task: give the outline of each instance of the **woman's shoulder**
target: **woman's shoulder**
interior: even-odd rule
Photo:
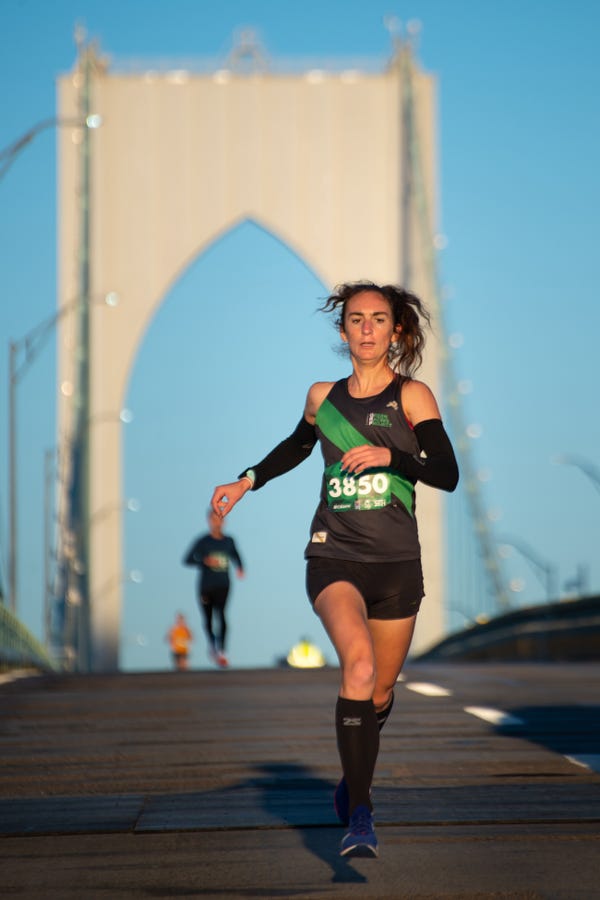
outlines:
[[[407,418],[413,425],[424,419],[433,418],[440,418],[440,414],[437,402],[433,393],[429,387],[423,382],[408,377],[401,385],[401,397],[403,410]]]
[[[336,382],[330,381],[320,381],[312,384],[308,390],[305,409],[305,417],[313,423],[319,408]]]
[[[400,388],[403,396],[419,398],[420,397],[429,396],[433,396],[431,391],[427,384],[408,376],[402,376],[400,384]]]
[[[325,397],[330,391],[336,382],[332,381],[319,381],[312,384],[309,389],[309,395],[320,396]]]

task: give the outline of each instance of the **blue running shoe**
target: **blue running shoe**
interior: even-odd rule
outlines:
[[[373,825],[373,817],[371,812],[366,806],[362,805],[356,808],[350,817],[349,830],[341,841],[340,855],[344,856],[348,855],[374,857],[378,857],[378,844]]]
[[[349,795],[346,781],[343,775],[334,792],[334,808],[339,821],[346,827],[349,823]]]

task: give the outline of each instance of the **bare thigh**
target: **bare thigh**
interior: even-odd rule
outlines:
[[[409,650],[414,630],[416,619],[416,615],[409,618],[388,620],[376,619],[368,619],[368,626],[374,650],[375,664],[375,684],[372,697],[376,708],[380,708],[386,705],[403,666]]]
[[[314,607],[337,653],[341,670],[340,696],[363,701],[372,697],[375,681],[375,648],[367,617],[365,602],[357,588],[348,582],[339,581],[329,585],[317,596]]]

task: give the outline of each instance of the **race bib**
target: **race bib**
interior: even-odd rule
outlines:
[[[335,511],[356,510],[373,510],[383,508],[391,503],[391,474],[386,470],[380,470],[370,469],[357,476],[341,472],[341,462],[336,462],[325,469],[325,482],[327,494],[327,500],[329,508]]]
[[[204,565],[214,572],[224,572],[228,570],[229,560],[228,555],[220,552],[213,552],[203,559]]]

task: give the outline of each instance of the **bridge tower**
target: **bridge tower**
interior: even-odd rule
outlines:
[[[97,129],[60,129],[60,174],[59,301],[65,314],[60,317],[59,353],[60,555],[65,597],[65,627],[75,648],[76,669],[107,672],[118,668],[122,569],[121,416],[128,379],[147,325],[183,269],[217,238],[249,218],[292,248],[329,288],[340,281],[364,278],[405,284],[431,305],[437,295],[430,264],[434,237],[436,201],[436,86],[434,78],[417,67],[409,40],[396,40],[392,57],[383,71],[307,69],[298,74],[273,70],[252,34],[244,34],[227,63],[210,71],[113,71],[93,45],[80,45],[77,67],[58,81],[60,117],[99,115],[103,124]],[[418,497],[428,601],[420,618],[414,648],[425,648],[444,635],[445,546],[442,495],[419,484]],[[439,327],[429,338],[422,377],[439,396],[443,356]],[[415,134],[418,138],[419,184],[414,164]],[[430,225],[423,229],[423,203]]]

